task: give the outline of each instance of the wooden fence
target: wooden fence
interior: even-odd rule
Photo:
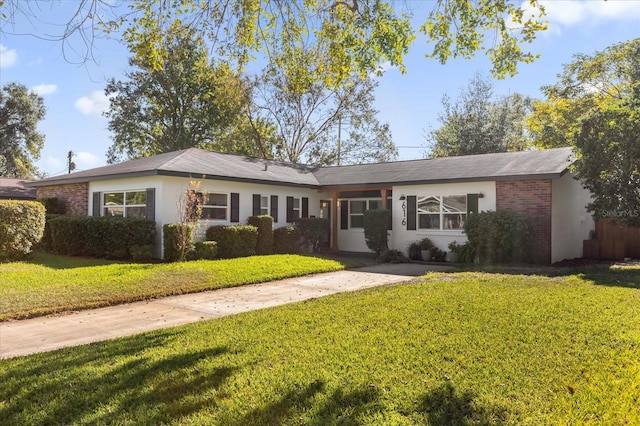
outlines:
[[[615,219],[602,219],[597,221],[596,226],[596,239],[583,241],[583,256],[587,258],[607,260],[621,260],[626,257],[631,258],[640,259],[640,227],[634,227],[622,226],[616,223]]]

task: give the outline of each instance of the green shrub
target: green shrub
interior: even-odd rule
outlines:
[[[195,248],[192,229],[191,225],[185,224],[167,224],[163,225],[163,230],[164,260],[171,262],[185,261],[187,259],[187,255]]]
[[[50,198],[39,198],[35,200],[39,202],[44,205],[47,214],[63,214],[65,213],[64,209],[64,205],[58,198],[52,197]]]
[[[206,241],[200,242],[195,243],[195,258],[200,259],[211,260],[216,259],[218,251],[217,242],[213,241]]]
[[[45,226],[45,207],[40,203],[33,201],[0,200],[0,260],[9,260],[18,259],[29,253],[32,249],[34,245],[40,241],[43,235]]]
[[[314,252],[318,250],[319,243],[330,231],[330,224],[328,219],[322,218],[298,218],[295,223],[301,237],[303,238],[306,245],[313,247]]]
[[[383,263],[409,263],[410,259],[405,256],[401,251],[393,249],[383,251],[380,255],[380,261]]]
[[[132,257],[128,249],[133,246],[153,245],[155,241],[155,222],[147,219],[129,218],[73,216],[61,215],[51,219],[49,223],[51,230],[51,247],[54,252],[65,255],[123,259]]]
[[[408,257],[412,260],[421,260],[421,250],[420,241],[413,241],[408,247]]]
[[[233,225],[231,226],[215,226],[208,228],[206,232],[207,240],[217,242],[218,254],[218,258],[233,258],[251,256],[256,254],[256,248],[258,237],[258,228],[252,225]]]
[[[258,231],[256,250],[256,254],[261,255],[266,255],[273,254],[274,237],[273,230],[273,218],[268,215],[262,215],[260,216],[252,216],[248,218],[248,224],[256,227]]]
[[[379,257],[382,252],[388,250],[388,226],[390,215],[390,211],[386,209],[372,209],[364,211],[363,218],[364,236],[367,247],[375,253]]]
[[[153,258],[153,245],[134,245],[129,247],[129,252],[131,259],[137,262],[150,262]]]
[[[279,254],[300,254],[302,251],[301,237],[297,228],[293,226],[287,226],[283,227],[277,228],[274,231],[274,253]]]
[[[475,259],[475,250],[468,241],[463,244],[458,246],[457,250],[458,258],[458,262],[463,263],[473,263]]]
[[[48,212],[45,216],[45,225],[43,235],[40,241],[37,246],[38,249],[47,251],[52,249],[52,239],[50,221],[55,218],[61,215],[57,214],[50,214]]]
[[[481,263],[518,263],[530,261],[530,254],[528,248],[531,236],[530,218],[514,211],[502,210],[495,212],[491,211],[478,213],[469,215],[465,224],[465,232],[468,238],[468,242]]]

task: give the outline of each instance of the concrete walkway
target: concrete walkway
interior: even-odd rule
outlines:
[[[451,271],[452,267],[436,265],[404,264],[381,264],[350,270],[326,273],[259,284],[163,298],[154,300],[17,321],[0,322],[0,359],[20,356],[120,337],[244,312],[316,298],[336,293],[351,291],[405,281],[434,270]]]

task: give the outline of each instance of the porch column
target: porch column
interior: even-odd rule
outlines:
[[[331,216],[332,220],[331,227],[331,238],[332,242],[331,247],[331,253],[339,253],[338,236],[338,226],[339,228],[338,219],[338,191],[331,191],[332,201],[331,205],[332,211]]]
[[[384,188],[386,189],[381,189],[382,205],[382,209],[387,209],[388,207],[388,189]]]

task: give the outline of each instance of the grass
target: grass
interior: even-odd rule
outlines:
[[[256,256],[248,258],[211,261],[200,261],[165,264],[129,264],[50,255],[38,253],[28,262],[20,262],[0,264],[0,321],[54,313],[64,311],[90,308],[158,297],[241,285],[309,274],[343,269],[343,265],[337,261],[292,255]]]
[[[428,275],[412,283],[338,295],[61,351],[0,361],[0,424],[178,424],[182,425],[379,424],[384,425],[457,424],[639,424],[640,415],[640,270],[596,270],[564,277],[531,276],[472,272]]]

